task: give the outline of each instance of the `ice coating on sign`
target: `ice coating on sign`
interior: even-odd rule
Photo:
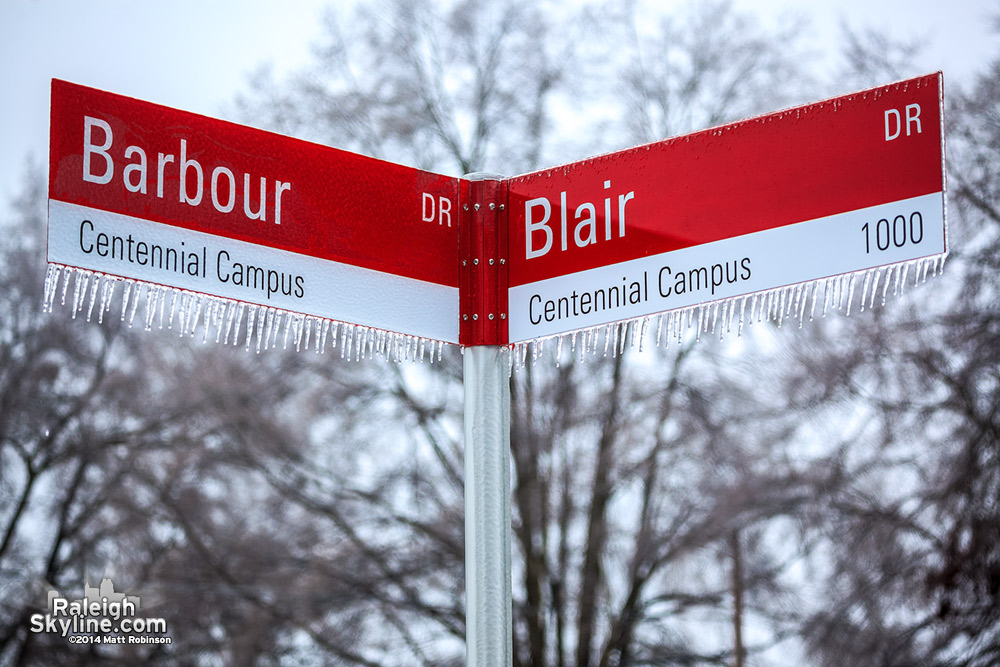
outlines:
[[[119,293],[121,300],[120,320],[133,328],[141,310],[143,329],[175,330],[181,337],[193,337],[200,331],[202,341],[238,346],[242,343],[246,351],[258,353],[270,349],[312,351],[319,354],[339,347],[341,358],[355,360],[378,358],[396,362],[440,362],[443,354],[443,342],[359,325],[354,325],[271,307],[267,307],[51,263],[47,267],[43,298],[43,312],[52,312],[58,299],[61,306],[71,308],[73,319],[84,314],[89,323],[96,316],[98,323],[103,323]]]
[[[200,329],[202,341],[244,346],[245,351],[257,353],[270,349],[323,352],[339,349],[341,359],[381,358],[393,362],[441,361],[444,342],[235,301],[52,263],[48,265],[44,286],[43,311],[52,313],[56,302],[71,309],[73,319],[82,316],[103,324],[106,314],[111,313],[117,294],[121,294],[121,320],[133,328],[141,305],[143,329],[176,330],[180,336],[194,337]],[[555,342],[554,357],[558,364],[566,349],[584,363],[588,357],[618,356],[628,348],[642,349],[650,337],[658,347],[682,342],[688,338],[742,336],[745,327],[769,321],[780,328],[790,319],[797,320],[799,329],[806,322],[835,311],[850,316],[852,310],[863,311],[885,303],[889,294],[901,298],[910,280],[915,287],[943,270],[946,255],[939,255],[700,304],[510,345],[508,360],[510,371],[527,366],[529,351],[534,364],[545,354],[547,341]]]
[[[943,269],[946,255],[942,254],[860,271],[699,304],[687,307],[514,344],[510,358],[510,371],[527,366],[529,350],[533,364],[545,353],[546,342],[556,340],[555,359],[559,364],[568,339],[570,353],[584,363],[588,356],[613,356],[623,353],[627,347],[643,349],[649,331],[656,346],[669,346],[672,342],[681,343],[692,334],[697,341],[704,335],[713,335],[723,339],[728,335],[742,336],[745,327],[755,323],[772,322],[780,328],[790,319],[797,320],[799,329],[806,322],[835,311],[850,317],[852,310],[863,311],[885,303],[890,291],[893,296],[902,297],[911,273],[913,286],[925,282],[929,275],[938,275]]]

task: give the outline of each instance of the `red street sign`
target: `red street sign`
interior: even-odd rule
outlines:
[[[507,345],[711,303],[733,304],[735,300],[792,286],[940,257],[945,254],[942,80],[938,73],[510,179],[451,178],[59,81],[52,82],[48,262],[79,272],[74,302],[105,300],[106,277],[87,285],[87,271],[214,297],[226,304],[253,304],[247,323],[273,327],[260,313],[288,312],[359,325],[371,336],[375,330],[464,345]],[[147,326],[163,309],[155,298],[147,304]],[[53,280],[46,283],[47,305],[53,300]],[[213,310],[215,324],[227,319]]]
[[[938,73],[514,178],[509,181],[509,343],[514,343],[844,274],[945,253],[942,79]]]
[[[458,343],[458,222],[459,180],[53,79],[51,106],[48,260],[52,263],[287,311],[447,342]]]

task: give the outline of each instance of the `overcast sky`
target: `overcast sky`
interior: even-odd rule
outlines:
[[[30,154],[44,161],[47,149],[49,80],[55,77],[211,116],[221,116],[238,92],[246,90],[249,74],[269,62],[279,75],[308,62],[310,46],[321,32],[319,19],[328,0],[143,0],[0,0],[0,88],[4,102],[0,108],[0,202],[6,203],[20,187],[25,159]],[[943,69],[946,83],[968,79],[982,64],[1000,55],[1000,40],[992,29],[990,16],[1000,12],[1000,1],[991,0],[734,0],[738,8],[759,13],[766,22],[792,11],[812,18],[807,37],[820,53],[837,54],[840,22],[886,30],[895,38],[916,38],[927,42],[921,72]]]

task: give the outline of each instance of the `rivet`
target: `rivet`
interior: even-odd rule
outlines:
[[[491,211],[496,209],[496,204],[494,203],[490,203],[489,207]]]
[[[477,266],[479,263],[478,257],[473,260],[473,264]]]
[[[494,314],[490,313],[488,317],[489,317],[489,320],[494,320]]]
[[[467,314],[464,314],[463,317],[463,321],[467,321],[469,319]]]
[[[500,264],[503,265],[505,265],[506,261],[504,258],[501,258],[500,260]]]
[[[491,258],[489,261],[489,265],[492,266],[495,264],[495,260]]]
[[[480,204],[478,203],[477,202],[474,206],[474,210],[477,211],[481,210],[480,209]]]
[[[467,266],[467,260],[463,260],[462,262],[462,266]]]
[[[505,313],[501,313],[502,314],[500,316],[503,321],[504,319],[505,321],[506,317]]]
[[[463,205],[463,210],[468,211],[469,209],[468,203]]]
[[[478,314],[473,314],[473,321],[478,320]]]
[[[500,204],[500,209],[501,211],[505,210],[505,206],[504,204]]]

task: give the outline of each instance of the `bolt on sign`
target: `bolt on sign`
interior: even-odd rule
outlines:
[[[146,327],[175,326],[189,332],[202,320],[206,337],[267,347],[306,340],[353,347],[354,354],[407,358],[428,344],[497,345],[521,348],[549,339],[582,336],[582,348],[624,344],[625,323],[641,337],[654,322],[657,338],[683,335],[685,329],[740,331],[750,321],[808,318],[828,310],[870,307],[941,268],[946,252],[942,75],[936,73],[512,178],[472,179],[447,177],[63,82],[53,80],[49,200],[49,275],[45,305],[72,300],[73,312],[103,318],[120,290],[123,316],[131,319],[141,306]]]

